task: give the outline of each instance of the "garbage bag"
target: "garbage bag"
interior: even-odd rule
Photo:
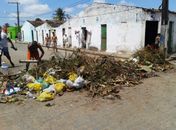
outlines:
[[[59,79],[61,80],[57,80],[57,82],[62,83],[64,83],[65,84],[67,80],[65,79]]]
[[[58,93],[62,92],[65,86],[65,84],[63,83],[56,83],[55,85],[54,83],[54,87],[57,93]]]
[[[42,84],[42,89],[45,89],[49,87],[49,84],[45,82],[43,78],[39,77],[39,79],[35,81]]]
[[[82,88],[85,84],[85,80],[80,76],[75,80],[75,82],[70,81],[72,80],[68,80],[67,79],[66,84],[69,88],[74,88],[78,89]]]
[[[15,93],[20,91],[20,88],[15,87],[13,88],[8,89],[10,90],[6,89],[4,90],[4,94],[8,96],[14,94],[15,94]]]
[[[24,75],[22,78],[25,82],[30,83],[34,83],[35,82],[35,78],[32,76],[28,74]]]
[[[43,75],[44,77],[48,75],[55,75],[56,74],[56,70],[52,68],[48,69]]]
[[[53,100],[55,96],[55,93],[51,92],[44,91],[46,92],[42,92],[37,98],[37,100],[42,102],[47,101]]]
[[[29,89],[36,91],[40,91],[42,88],[42,84],[38,83],[28,83],[27,86]]]
[[[74,87],[78,89],[83,87],[85,85],[85,81],[80,75],[75,81],[73,85],[74,85]]]
[[[55,92],[56,94],[56,91],[54,85],[50,85],[50,86],[42,91],[47,92]]]
[[[67,87],[70,88],[74,88],[74,84],[71,80],[67,80],[66,83]]]
[[[76,74],[77,73],[71,72],[67,75],[69,75],[69,80],[73,82],[77,79],[78,75]]]
[[[57,79],[50,75],[47,75],[44,80],[46,83],[52,84],[56,83],[57,80],[55,80]]]

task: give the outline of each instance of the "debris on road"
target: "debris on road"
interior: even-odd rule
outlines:
[[[86,90],[91,97],[99,96],[108,99],[112,100],[116,99],[120,99],[119,92],[124,87],[131,87],[140,84],[142,79],[151,77],[156,76],[155,71],[166,69],[172,69],[171,65],[165,62],[162,57],[163,56],[154,51],[147,48],[148,49],[141,50],[134,54],[134,56],[132,59],[123,61],[110,57],[104,56],[94,57],[86,55],[85,53],[77,52],[68,57],[62,58],[58,56],[51,57],[51,59],[47,61],[43,61],[37,66],[33,68],[27,73],[21,74],[18,78],[14,79],[9,78],[5,80],[2,76],[2,81],[0,89],[2,92],[3,96],[13,95],[25,95],[26,98],[32,98],[42,102],[47,101],[53,100],[57,95],[63,95],[64,92],[78,90],[82,89]],[[4,101],[4,97],[1,99],[0,97],[0,102],[9,102],[9,100]],[[6,89],[11,93],[5,94],[3,93]],[[7,85],[8,82],[12,84]],[[6,84],[3,82],[6,81]]]
[[[163,52],[159,50],[154,49],[148,46],[148,47],[145,48],[137,51],[133,56],[133,58],[135,61],[135,62],[144,67],[148,67],[147,66],[151,69],[155,71],[164,71],[168,70],[173,69],[173,65],[172,65],[167,61],[165,59]]]

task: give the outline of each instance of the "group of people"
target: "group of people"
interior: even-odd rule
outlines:
[[[47,32],[45,39],[45,44],[48,49],[51,47],[52,44],[53,50],[57,52],[57,37],[55,33],[56,32],[52,32],[52,36],[51,38]]]

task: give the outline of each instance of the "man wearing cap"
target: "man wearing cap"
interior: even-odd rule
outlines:
[[[14,45],[10,39],[8,38],[7,33],[7,27],[5,24],[2,28],[1,34],[0,49],[0,66],[1,64],[1,58],[3,53],[7,58],[11,64],[12,66],[13,67],[14,67],[14,63],[12,62],[11,57],[8,50],[8,43],[11,43],[11,48],[14,48],[12,49],[17,50],[14,46]]]

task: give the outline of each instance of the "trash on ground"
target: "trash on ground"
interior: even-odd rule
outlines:
[[[73,53],[72,55],[66,58],[56,56],[47,61],[43,61],[40,65],[33,68],[27,73],[20,73],[20,75],[14,79],[5,77],[0,77],[0,91],[2,96],[0,96],[0,103],[4,103],[13,102],[17,101],[19,95],[29,98],[35,99],[42,102],[47,101],[53,100],[57,95],[62,96],[65,92],[74,91],[82,89],[88,92],[88,95],[92,97],[100,96],[101,97],[112,100],[116,99],[120,99],[119,91],[124,87],[132,87],[141,83],[141,79],[157,76],[156,75],[155,71],[164,71],[172,69],[172,65],[167,62],[163,59],[163,55],[159,51],[153,50],[150,48],[146,48],[136,52],[132,58],[128,60],[117,60],[114,58],[106,56],[100,56],[92,57],[80,52]],[[18,96],[14,98],[9,98],[9,95]],[[45,106],[50,106],[49,104]]]

